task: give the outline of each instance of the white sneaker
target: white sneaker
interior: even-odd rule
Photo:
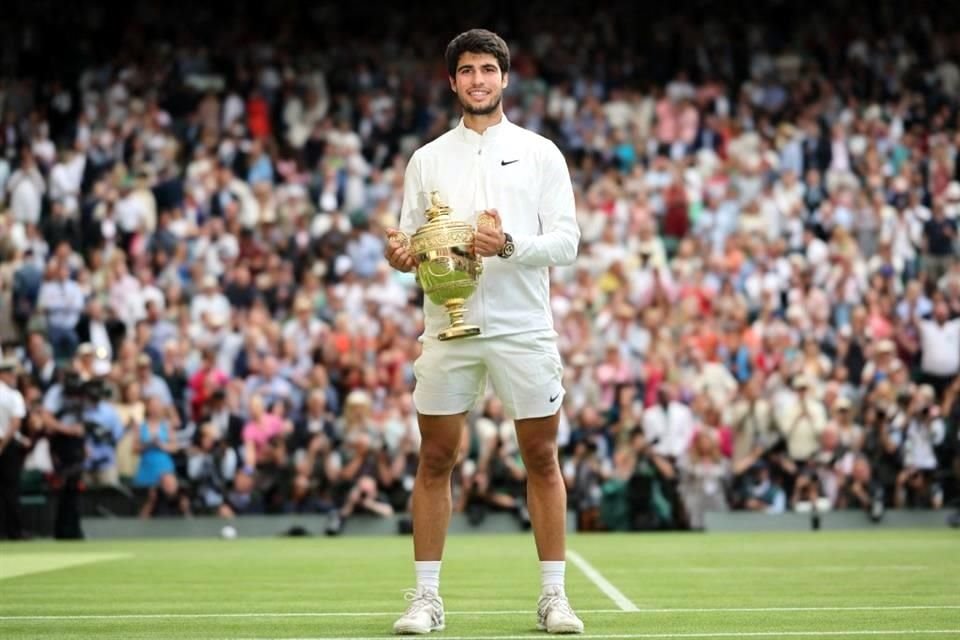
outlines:
[[[547,587],[541,596],[538,603],[538,629],[557,634],[578,634],[584,631],[584,623],[576,616],[569,603],[562,587]]]
[[[435,590],[424,587],[419,587],[415,590],[405,591],[404,598],[411,602],[406,612],[395,623],[393,628],[395,634],[427,634],[433,631],[440,631],[445,628],[443,602]]]

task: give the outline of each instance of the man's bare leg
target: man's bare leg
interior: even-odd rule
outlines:
[[[556,440],[559,424],[559,412],[551,416],[515,421],[519,447],[527,472],[527,487],[528,505],[538,553],[541,563],[541,595],[538,601],[537,628],[553,633],[583,633],[584,623],[576,616],[567,599],[564,586],[565,566],[566,490],[558,460]]]
[[[442,416],[431,416],[418,414],[421,436],[420,454],[412,498],[414,550],[416,561],[441,561],[452,509],[451,486],[451,473],[456,462],[462,434],[465,414]]]
[[[445,629],[445,624],[442,600],[439,595],[439,580],[441,560],[452,508],[451,485],[451,474],[459,453],[465,414],[442,416],[417,415],[422,436],[419,460],[412,498],[414,549],[417,587],[408,610],[394,624],[394,632],[398,634],[422,634]]]
[[[527,473],[527,499],[538,555],[541,561],[565,561],[566,489],[559,464],[556,441],[559,424],[559,413],[550,416],[519,420],[515,422],[519,447]]]

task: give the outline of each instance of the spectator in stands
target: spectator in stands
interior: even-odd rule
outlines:
[[[52,264],[48,272],[48,278],[40,288],[36,305],[46,319],[49,340],[53,346],[55,357],[59,360],[71,359],[78,344],[76,328],[85,305],[83,292],[77,282],[71,279],[69,266],[64,261]]]
[[[24,537],[20,513],[20,476],[25,455],[32,443],[33,432],[24,421],[27,416],[26,407],[23,397],[16,384],[18,367],[14,358],[4,358],[0,363],[0,481],[0,539],[16,540]]]
[[[597,507],[594,488],[616,487],[635,456],[637,469],[618,490],[628,497],[634,527],[677,522],[676,473],[702,419],[732,429],[733,508],[779,509],[833,430],[852,459],[834,488],[820,487],[840,505],[863,507],[865,492],[889,506],[949,504],[959,498],[955,388],[960,371],[960,268],[955,230],[960,213],[958,94],[918,43],[950,41],[951,26],[917,11],[896,26],[923,38],[896,38],[862,55],[804,44],[838,35],[805,17],[804,8],[776,7],[796,31],[792,66],[771,50],[770,9],[758,6],[754,36],[743,40],[731,19],[706,8],[711,54],[679,60],[662,44],[703,38],[703,27],[680,21],[658,24],[659,38],[635,38],[602,7],[591,25],[567,18],[516,26],[517,54],[533,63],[503,94],[507,115],[556,142],[570,167],[582,236],[577,265],[553,270],[549,295],[568,377],[562,419],[567,477],[581,477],[585,509]],[[255,65],[234,54],[209,59],[180,44],[158,48],[149,62],[125,46],[73,55],[89,27],[74,23],[78,37],[42,44],[57,59],[90,61],[66,83],[49,81],[45,65],[23,71],[36,81],[9,94],[0,129],[0,311],[0,350],[16,356],[63,431],[37,442],[24,466],[52,472],[59,446],[68,457],[74,416],[64,414],[62,369],[75,364],[85,378],[104,378],[127,432],[114,451],[122,482],[135,476],[143,404],[158,396],[173,440],[208,453],[235,450],[241,469],[222,473],[224,502],[234,514],[343,507],[358,484],[352,473],[367,464],[380,500],[402,510],[418,436],[399,425],[416,413],[408,401],[423,322],[414,276],[394,273],[380,260],[384,229],[395,225],[409,152],[440,134],[453,118],[446,77],[423,73],[419,49],[402,54],[402,64],[386,65],[402,37],[351,30],[357,48],[331,59],[322,34],[342,32],[346,15],[333,8],[320,26],[298,19],[292,28],[312,31],[296,48],[265,48]],[[255,394],[263,396],[264,412],[294,427],[275,441],[288,461],[274,493],[264,494],[261,471],[246,475],[244,434]],[[485,442],[513,439],[512,425],[483,410],[471,415],[457,477],[469,495]],[[582,60],[570,60],[561,79],[536,45],[573,29],[584,34]],[[912,382],[931,385],[942,415],[923,415]],[[357,54],[384,72],[341,77]],[[417,17],[399,16],[396,33],[418,33]],[[603,56],[594,42],[628,47],[624,56]],[[48,101],[62,92],[76,97],[65,112]],[[180,485],[158,509],[179,512]],[[857,20],[846,39],[880,28]],[[199,67],[219,88],[195,88]],[[198,31],[225,28],[197,15]],[[636,55],[662,64],[622,66]],[[98,71],[122,63],[125,73],[108,77]]]
[[[144,419],[139,428],[139,437],[134,449],[141,457],[134,481],[134,486],[151,489],[151,495],[156,494],[155,490],[161,483],[163,476],[173,476],[175,482],[175,469],[172,455],[179,450],[174,433],[166,417],[166,410],[161,398],[157,396],[152,396],[147,399]]]
[[[719,439],[709,430],[701,429],[696,434],[688,450],[678,463],[680,478],[680,491],[686,511],[689,527],[696,530],[703,529],[705,513],[709,511],[728,511],[726,496],[730,474],[730,465],[722,453]]]

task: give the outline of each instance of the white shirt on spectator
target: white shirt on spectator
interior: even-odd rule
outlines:
[[[311,317],[306,327],[301,322],[298,318],[293,318],[287,322],[283,330],[283,336],[285,340],[293,339],[297,349],[297,356],[304,357],[310,356],[317,340],[327,329],[326,324],[318,318]]]
[[[20,169],[13,173],[8,182],[7,187],[10,194],[10,205],[14,220],[26,224],[37,225],[40,219],[42,199],[45,189],[45,183],[40,171],[34,168],[29,171]]]
[[[936,418],[928,424],[923,424],[920,420],[915,420],[908,424],[906,431],[900,433],[904,438],[904,465],[909,468],[925,470],[932,470],[937,468],[937,462],[934,447],[942,443],[945,435],[945,425],[942,419]]]
[[[108,360],[112,360],[112,345],[105,324],[100,321],[91,321],[89,327],[89,333],[90,343],[98,350],[103,349]]]
[[[16,418],[21,419],[26,415],[25,404],[21,393],[17,390],[8,386],[4,383],[0,381],[0,441],[5,437],[10,426],[12,419]]]
[[[39,309],[46,312],[49,325],[60,328],[73,329],[78,322],[84,306],[84,294],[77,282],[68,279],[66,281],[52,280],[44,282],[39,291],[37,304]]]
[[[63,200],[67,214],[75,215],[79,207],[78,198],[81,190],[83,174],[86,163],[86,158],[84,154],[77,153],[67,161],[55,164],[51,170],[50,177],[50,194],[51,198]]]
[[[803,415],[803,405],[798,396],[795,401],[787,406],[779,419],[779,426],[787,442],[788,454],[795,460],[806,460],[818,450],[820,434],[825,430],[827,424],[826,412],[822,403],[814,398],[808,397],[804,400],[806,407],[806,416]]]
[[[110,290],[110,303],[117,317],[127,325],[128,329],[132,329],[135,323],[144,316],[144,301],[141,295],[140,283],[135,277],[129,274],[125,274],[114,282]]]
[[[162,313],[165,309],[165,296],[161,289],[151,283],[150,285],[143,286],[140,294],[144,305],[145,305],[149,302],[153,302],[157,309]]]
[[[919,330],[922,354],[921,369],[924,373],[941,377],[954,376],[960,373],[960,317],[946,322],[942,325],[933,320],[927,320],[919,322]]]
[[[695,421],[692,411],[685,405],[676,401],[672,401],[665,410],[659,403],[646,409],[643,414],[642,423],[644,434],[649,442],[658,441],[653,446],[653,450],[660,455],[678,458],[686,452],[692,437],[695,427]]]
[[[221,318],[229,318],[231,314],[231,307],[229,301],[223,294],[218,292],[213,294],[199,294],[193,297],[191,304],[191,321],[196,323],[201,322],[204,313]]]
[[[194,250],[198,260],[202,260],[207,273],[218,277],[225,272],[225,262],[236,258],[239,254],[239,245],[237,239],[231,234],[224,234],[214,240],[204,236],[197,240]]]
[[[116,202],[115,209],[116,213],[115,215],[119,228],[126,233],[133,233],[139,230],[146,221],[147,212],[142,199],[137,197],[131,192]]]

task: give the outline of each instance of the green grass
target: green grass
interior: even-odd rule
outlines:
[[[388,636],[394,618],[405,608],[401,592],[413,582],[411,539],[398,537],[160,541],[0,544],[0,638],[225,638],[315,638]],[[834,637],[905,638],[960,637],[960,537],[953,531],[869,531],[791,534],[633,535],[572,536],[568,544],[641,611],[625,612],[569,561],[566,587],[591,636],[634,638],[735,638]],[[436,637],[536,637],[534,611],[540,576],[530,536],[457,536],[449,538],[440,588],[448,611],[447,630]]]

